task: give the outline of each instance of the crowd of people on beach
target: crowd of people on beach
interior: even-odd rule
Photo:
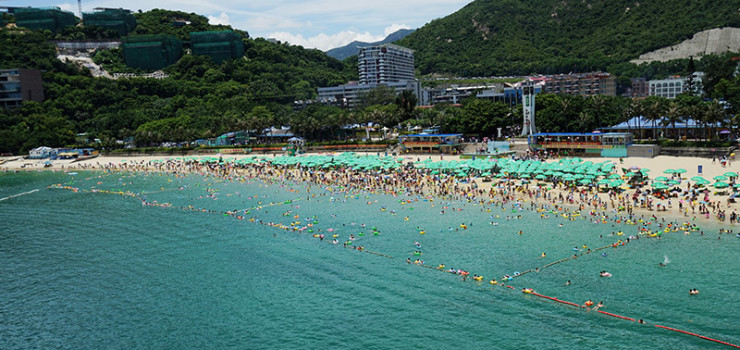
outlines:
[[[659,191],[638,189],[627,191],[612,188],[605,191],[596,187],[577,187],[558,181],[536,185],[527,181],[502,179],[487,183],[473,175],[463,178],[441,174],[432,174],[426,169],[420,169],[410,166],[390,171],[340,168],[294,167],[274,165],[266,157],[265,161],[246,164],[238,164],[227,162],[209,162],[170,160],[157,162],[133,160],[119,163],[87,163],[67,166],[67,170],[87,170],[186,173],[196,173],[232,179],[242,177],[254,178],[271,183],[282,181],[292,181],[323,186],[350,193],[361,191],[394,195],[408,195],[431,196],[447,200],[458,200],[499,205],[511,204],[521,206],[528,202],[530,210],[541,210],[548,206],[560,211],[573,211],[598,214],[605,217],[618,217],[626,221],[649,221],[649,217],[660,211],[675,219],[683,216],[683,221],[694,221],[713,218],[733,224],[740,219],[736,211],[727,212],[731,206],[731,200],[724,204],[718,200],[713,200],[706,190],[688,185],[685,190],[676,187],[671,191]]]

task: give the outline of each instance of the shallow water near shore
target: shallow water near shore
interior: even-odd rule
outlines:
[[[637,233],[637,225],[594,224],[584,215],[568,219],[554,213],[485,206],[437,199],[347,192],[301,184],[230,181],[193,175],[80,172],[76,176],[51,172],[0,174],[0,209],[0,265],[0,349],[51,348],[255,348],[345,349],[426,348],[513,348],[720,349],[728,346],[655,327],[656,323],[740,345],[740,325],[737,321],[740,277],[736,272],[740,239],[728,234],[718,235],[719,224],[702,224],[704,233],[668,232],[660,238],[641,238],[620,246],[596,251],[506,281],[513,289],[488,284],[488,280],[543,266],[578,253],[606,246]],[[604,303],[603,311],[646,321],[644,325],[521,293],[522,288],[579,304],[589,299]],[[427,266],[465,269],[485,278],[480,282],[406,262],[422,259]],[[352,234],[363,252],[342,247]],[[306,227],[300,232],[274,227],[279,223],[286,227]],[[224,212],[241,210],[241,220]],[[700,289],[700,295],[689,296],[690,288]],[[598,276],[606,269],[613,277]],[[324,241],[312,236],[323,232]],[[339,244],[330,243],[336,233]]]

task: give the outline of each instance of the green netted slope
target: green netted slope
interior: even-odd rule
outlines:
[[[182,55],[182,42],[173,36],[165,35],[145,35],[143,36],[132,36],[124,38],[122,46],[126,65],[144,70],[151,71],[161,69],[175,63]]]
[[[192,54],[197,55],[208,55],[215,63],[220,63],[225,60],[238,58],[244,56],[244,46],[242,37],[238,34],[232,31],[209,31],[205,32],[190,32]]]

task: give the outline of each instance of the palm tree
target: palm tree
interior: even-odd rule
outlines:
[[[701,131],[702,129],[702,138],[706,140],[706,127],[704,127],[706,122],[705,118],[706,106],[704,103],[699,103],[694,105],[688,106],[690,114],[695,121],[702,126]],[[695,138],[700,139],[698,132]]]
[[[716,128],[718,124],[726,122],[726,115],[725,111],[724,106],[716,100],[712,101],[707,103],[705,114],[705,119],[712,129],[712,138],[716,137]]]
[[[641,122],[642,118],[641,118],[644,112],[643,105],[640,100],[632,99],[628,107],[626,108],[627,112],[627,125],[629,130],[630,125],[629,120],[633,118],[638,118],[636,122],[639,123]],[[638,139],[642,139],[643,134],[643,130],[641,126],[637,125],[638,129],[637,131],[638,133]]]
[[[583,112],[580,112],[578,117],[578,121],[580,125],[580,131],[585,132],[589,132],[587,131],[592,130],[592,125],[593,125],[596,118],[590,113],[586,111],[581,111]]]
[[[665,110],[665,116],[663,125],[667,125],[669,124],[673,127],[674,140],[678,142],[678,133],[676,129],[676,123],[683,121],[683,110],[679,104],[675,101],[670,101],[667,106]]]
[[[398,106],[400,110],[402,119],[405,120],[411,119],[417,117],[415,110],[417,99],[416,95],[410,90],[404,90],[396,97],[395,102]]]
[[[591,108],[593,112],[593,118],[597,128],[601,126],[601,119],[604,113],[606,105],[606,101],[604,95],[594,95],[590,97],[591,103]]]
[[[559,96],[559,103],[562,111],[560,120],[563,120],[566,127],[566,132],[571,130],[569,129],[570,124],[568,118],[571,112],[572,108],[573,97],[569,95]]]
[[[653,130],[652,137],[653,139],[657,139],[655,130],[657,121],[662,118],[664,111],[664,98],[656,97],[657,96],[652,96],[643,100],[643,111],[645,115],[646,119],[652,121]]]

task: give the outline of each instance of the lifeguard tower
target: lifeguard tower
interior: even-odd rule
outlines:
[[[289,139],[288,140],[288,146],[286,147],[286,151],[287,155],[291,156],[295,156],[296,154],[301,153],[303,152],[303,148],[305,145],[305,140],[302,138],[297,137],[293,137]]]

